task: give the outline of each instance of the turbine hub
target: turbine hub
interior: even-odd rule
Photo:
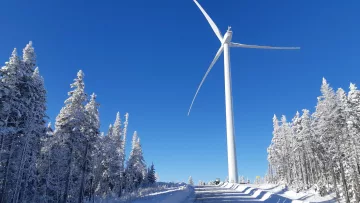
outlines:
[[[223,38],[223,43],[230,43],[232,39],[232,34],[234,33],[230,30],[231,28],[230,26],[229,28],[225,34]]]

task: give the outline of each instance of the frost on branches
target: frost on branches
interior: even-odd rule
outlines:
[[[273,123],[273,136],[272,141],[268,149],[269,170],[267,176],[269,182],[276,183],[284,183],[296,190],[305,190],[311,187],[315,188],[319,194],[324,195],[334,192],[337,196],[342,198],[347,202],[360,202],[360,196],[360,107],[360,92],[352,82],[348,94],[344,90],[340,88],[335,92],[330,86],[324,78],[321,87],[321,94],[318,98],[315,112],[310,114],[309,110],[303,109],[301,117],[298,111],[290,123],[283,115],[280,122],[274,114]]]
[[[152,184],[156,181],[154,164],[147,170],[138,136],[134,133],[132,152],[125,166],[125,146],[129,114],[125,114],[123,124],[119,113],[116,114],[115,122],[110,128],[106,136],[100,132],[99,106],[93,93],[89,98],[85,91],[84,74],[80,69],[75,78],[63,107],[56,119],[54,131],[50,124],[46,125],[46,91],[44,87],[44,81],[36,64],[36,54],[31,41],[23,50],[23,56],[19,57],[15,48],[7,61],[0,71],[0,203],[14,202],[64,203],[92,201],[96,198],[109,197],[120,197],[127,193]]]

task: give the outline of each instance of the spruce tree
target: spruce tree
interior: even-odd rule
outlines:
[[[156,181],[155,172],[155,168],[153,162],[148,170],[147,175],[147,179],[149,184],[154,184]]]
[[[126,176],[126,181],[127,189],[128,191],[132,191],[140,186],[142,182],[145,177],[144,176],[146,169],[146,165],[144,159],[142,150],[140,142],[140,140],[137,135],[137,132],[135,131],[133,136],[132,143],[132,149],[128,160],[127,165],[125,172]]]
[[[121,126],[120,114],[119,112],[116,114],[116,118],[114,123],[112,127],[112,132],[109,136],[110,142],[110,147],[108,152],[110,160],[109,161],[109,168],[110,190],[116,194],[119,194],[121,189],[121,173],[123,169],[122,161],[122,157],[121,151],[122,153]]]
[[[0,97],[2,102],[0,104],[0,174],[0,202],[10,201],[11,193],[10,193],[12,185],[13,177],[11,177],[12,170],[16,170],[16,164],[14,165],[12,164],[13,160],[12,156],[15,151],[15,142],[17,142],[18,138],[19,127],[20,123],[22,108],[23,108],[20,97],[20,91],[18,87],[19,82],[20,84],[21,76],[19,72],[21,64],[19,57],[18,58],[16,49],[14,49],[9,59],[5,64],[0,70],[1,77],[0,75],[1,82]]]
[[[86,115],[85,124],[83,128],[85,137],[85,149],[84,151],[81,169],[81,178],[79,194],[78,202],[83,202],[85,194],[89,197],[92,191],[91,185],[92,187],[92,182],[94,178],[93,175],[93,168],[95,164],[95,160],[93,156],[93,152],[97,149],[95,148],[99,134],[100,125],[98,108],[99,104],[96,101],[96,95],[93,93],[90,100],[85,107]]]
[[[14,50],[10,59],[1,70],[1,77],[0,94],[3,102],[0,106],[0,124],[2,127],[0,131],[0,138],[1,150],[0,159],[1,165],[0,173],[1,201],[21,202],[26,201],[34,201],[37,185],[37,171],[36,166],[40,151],[40,139],[45,133],[44,121],[46,108],[46,94],[41,76],[39,74],[38,70],[34,71],[36,63],[36,56],[31,42],[23,49],[23,60],[20,60],[16,53],[16,49]]]
[[[77,75],[77,77],[71,87],[73,90],[68,93],[69,98],[65,100],[65,105],[61,110],[56,119],[55,128],[55,135],[59,140],[59,153],[63,154],[62,159],[59,161],[61,170],[60,169],[58,179],[63,181],[62,186],[62,202],[73,201],[79,197],[80,185],[79,177],[81,173],[81,166],[77,163],[82,163],[83,157],[86,150],[86,137],[84,129],[86,125],[86,114],[85,107],[86,97],[83,72],[80,70]]]

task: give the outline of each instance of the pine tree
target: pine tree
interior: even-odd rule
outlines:
[[[303,141],[300,136],[300,134],[302,130],[302,120],[300,116],[300,114],[297,110],[295,117],[293,118],[290,126],[291,126],[292,133],[290,139],[291,139],[291,143],[290,147],[293,151],[294,152],[290,154],[290,159],[289,163],[291,172],[291,181],[293,181],[296,186],[296,189],[299,190],[304,189],[306,184],[305,181],[304,172],[303,174],[304,169],[303,167],[304,161],[303,156],[304,158],[304,150]]]
[[[110,162],[112,158],[114,155],[114,153],[109,153],[114,147],[110,138],[112,136],[113,128],[112,124],[110,124],[108,130],[107,135],[105,136],[101,136],[101,142],[99,143],[100,147],[99,163],[99,168],[100,174],[99,181],[96,186],[96,193],[99,195],[103,196],[110,193],[111,190],[110,185]]]
[[[121,177],[120,180],[120,184],[119,197],[122,194],[125,187],[126,182],[125,171],[125,163],[126,155],[125,150],[126,144],[126,140],[128,125],[129,114],[127,112],[125,115],[125,120],[123,126],[124,126],[121,133],[121,141],[120,156],[121,161],[120,168],[120,173]]]
[[[346,171],[346,178],[350,181],[348,181],[353,190],[349,191],[352,192],[355,199],[358,203],[360,200],[360,156],[359,152],[360,146],[359,138],[360,138],[359,134],[360,130],[359,129],[360,113],[359,109],[360,103],[360,92],[354,84],[350,83],[350,90],[347,97],[344,91],[342,93],[342,103],[345,107],[345,109],[347,120],[348,137],[345,141],[345,145],[343,150],[345,159],[347,164],[345,165]]]
[[[104,144],[105,136],[103,132],[100,132],[98,136],[94,145],[94,149],[91,156],[93,161],[91,172],[92,176],[90,182],[90,190],[89,195],[90,199],[94,200],[96,195],[101,195],[100,191],[102,191],[101,187],[102,187],[101,181],[103,180],[104,168],[102,164],[105,157],[104,147],[105,143]]]
[[[65,100],[65,105],[61,110],[59,115],[57,116],[55,126],[56,126],[55,135],[59,140],[58,144],[60,145],[58,154],[63,153],[62,160],[57,161],[60,163],[59,180],[63,180],[61,184],[62,202],[73,201],[79,197],[80,190],[79,177],[81,173],[81,166],[77,163],[82,163],[86,149],[86,138],[84,126],[86,126],[86,112],[85,110],[86,94],[84,90],[85,86],[83,81],[84,75],[81,69],[78,73],[76,78],[71,86],[73,90],[69,92],[69,98]]]
[[[16,48],[13,52],[8,63],[1,69],[1,87],[0,94],[3,102],[0,106],[0,118],[2,127],[0,131],[0,140],[1,147],[0,162],[4,162],[0,170],[1,194],[1,201],[5,202],[10,201],[15,202],[34,201],[37,185],[37,172],[36,165],[40,149],[40,137],[44,136],[45,130],[44,122],[46,108],[45,104],[46,100],[46,93],[44,88],[42,79],[37,68],[34,72],[36,60],[35,52],[31,42],[23,49],[23,60],[20,60],[16,53]]]
[[[96,95],[93,93],[90,100],[85,107],[86,115],[85,124],[83,128],[85,137],[85,149],[82,162],[81,171],[81,178],[79,196],[79,202],[83,202],[85,194],[89,197],[92,192],[92,188],[91,188],[93,177],[93,168],[95,164],[95,160],[93,156],[93,152],[97,149],[95,148],[99,134],[100,125],[98,108],[99,104],[96,101]]]
[[[14,49],[9,60],[0,70],[1,78],[0,76],[1,82],[0,97],[2,102],[0,104],[0,148],[1,146],[0,153],[0,198],[1,196],[0,202],[6,202],[11,195],[10,191],[12,179],[10,175],[16,166],[12,165],[13,157],[12,159],[16,140],[18,140],[19,123],[18,122],[21,117],[22,108],[21,99],[19,99],[20,94],[20,90],[18,89],[18,85],[21,79],[19,71],[21,67],[21,63],[17,53],[16,49]]]
[[[110,142],[110,147],[108,152],[110,157],[109,164],[109,172],[110,186],[110,190],[117,194],[120,194],[121,188],[121,174],[123,170],[122,154],[122,150],[121,129],[121,125],[120,114],[119,111],[116,115],[116,118],[114,123],[112,127],[112,132],[109,136]]]
[[[40,142],[42,137],[46,136],[46,128],[45,124],[46,112],[46,92],[43,79],[40,75],[39,70],[36,66],[36,55],[31,41],[23,50],[22,68],[24,73],[23,80],[28,82],[26,85],[22,85],[21,89],[27,89],[26,94],[22,94],[27,98],[24,102],[24,106],[26,105],[29,113],[27,122],[28,130],[27,129],[28,134],[25,140],[24,146],[27,146],[22,157],[23,163],[22,167],[19,171],[20,177],[18,180],[19,184],[15,191],[15,202],[29,201],[33,201],[37,192],[37,170],[36,165],[39,161],[39,157],[41,146]]]
[[[280,167],[279,164],[280,164],[278,159],[280,155],[279,156],[278,145],[278,141],[280,138],[279,131],[280,127],[279,126],[279,122],[275,114],[273,117],[273,137],[270,145],[267,150],[268,154],[269,167],[270,175],[271,182],[273,183],[277,182],[278,178],[276,176],[279,174],[276,174],[276,169]]]
[[[309,188],[311,179],[310,174],[311,174],[311,170],[314,170],[311,167],[312,163],[309,161],[313,159],[313,155],[311,147],[312,140],[311,125],[311,120],[309,112],[310,111],[306,109],[302,109],[303,113],[301,117],[301,130],[298,136],[300,140],[301,144],[303,150],[301,154],[302,156],[302,166],[301,166],[303,177],[303,183],[305,186],[304,190],[305,189]],[[312,183],[314,182],[314,178],[312,176]]]
[[[146,165],[143,156],[140,140],[137,135],[137,132],[135,131],[133,136],[132,143],[132,148],[127,164],[126,171],[125,169],[126,181],[127,189],[128,191],[132,191],[140,186],[144,178],[144,174],[146,170]]]
[[[149,184],[154,184],[156,181],[155,170],[153,162],[148,170],[147,177],[147,179]]]

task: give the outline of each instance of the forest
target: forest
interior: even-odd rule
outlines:
[[[269,164],[267,176],[267,180],[272,183],[284,183],[289,187],[298,191],[303,191],[314,187],[322,196],[332,193],[348,202],[360,202],[360,187],[359,183],[360,171],[360,92],[354,84],[350,83],[349,93],[340,88],[335,91],[328,83],[324,77],[321,87],[321,94],[317,99],[317,105],[313,113],[306,109],[302,109],[302,114],[296,112],[295,117],[289,122],[283,114],[279,120],[274,114],[273,121],[273,135],[271,143],[268,149],[268,160]]]
[[[131,151],[127,159],[125,152],[129,114],[124,114],[123,122],[118,112],[114,122],[110,126],[106,134],[100,132],[99,106],[94,93],[89,96],[85,91],[84,74],[80,69],[75,78],[63,107],[56,118],[54,130],[47,122],[46,90],[44,86],[44,81],[36,64],[36,55],[32,42],[29,42],[23,50],[22,58],[18,56],[16,48],[14,49],[8,61],[0,70],[0,203],[27,203],[31,202],[48,203],[93,202],[98,197],[119,197],[137,190],[138,188],[150,186],[156,182],[155,169],[153,163],[148,169],[143,156],[141,144],[137,132],[133,133]]]

